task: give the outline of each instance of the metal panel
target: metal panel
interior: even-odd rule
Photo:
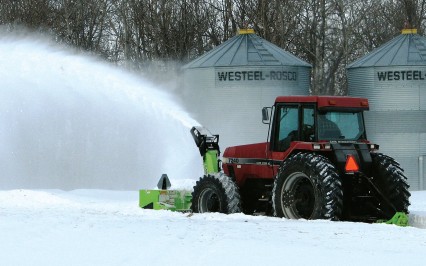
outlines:
[[[419,85],[419,102],[420,110],[426,110],[426,86],[422,85]]]
[[[292,88],[302,87],[306,88],[310,84],[306,84],[307,79],[306,74],[309,78],[309,73],[310,69],[305,67],[285,66],[260,66],[256,67],[250,66],[244,66],[240,67],[215,67],[215,75],[216,87],[256,87],[261,88],[265,86],[269,87]]]
[[[349,95],[367,97],[370,103],[370,113],[366,113],[366,123],[369,139],[381,145],[381,151],[390,155],[398,160],[405,169],[412,190],[420,189],[424,176],[419,176],[423,170],[423,158],[426,154],[426,50],[426,38],[416,34],[402,34],[363,57],[357,60],[348,66]]]
[[[401,133],[383,133],[381,134],[376,134],[372,136],[370,134],[369,138],[372,142],[380,145],[380,151],[388,155],[393,157],[397,160],[403,157],[410,157],[417,158],[420,153],[419,140],[420,136],[419,134]]]
[[[383,66],[387,67],[392,66],[417,65],[426,65],[426,38],[417,34],[401,34],[385,44],[359,59],[349,65],[348,68],[353,68],[374,67]]]
[[[426,88],[426,66],[417,66],[415,67],[388,67],[362,68],[348,69],[349,95],[366,97],[369,98],[371,110],[425,110],[426,95],[422,88]],[[394,80],[395,74],[399,75],[400,80]],[[403,74],[406,80],[401,80]],[[409,74],[408,81],[406,77],[407,73]],[[389,79],[389,72],[392,77]]]
[[[420,171],[419,178],[419,185],[418,189],[421,190],[426,190],[426,133],[421,133],[420,135],[419,162],[419,173]]]
[[[422,155],[426,156],[426,133],[424,132],[422,133],[420,133],[420,138],[419,142],[420,141],[419,145],[420,155]]]
[[[203,113],[207,111],[206,106],[209,100],[206,96],[205,91],[214,90],[214,75],[212,69],[206,68],[202,68],[198,69],[193,69],[184,72],[184,81],[182,90],[182,99],[186,109],[190,112],[194,119],[198,119],[199,113],[203,117]]]
[[[419,164],[418,157],[399,157],[397,161],[399,162],[404,170],[404,172],[407,178],[408,183],[410,186],[409,190],[413,191],[417,190],[421,190],[421,189],[419,185]]]
[[[420,189],[421,182],[424,177],[419,177],[421,166],[419,163],[419,157],[426,154],[426,122],[426,66],[391,66],[387,67],[374,67],[348,68],[349,95],[369,98],[370,105],[370,112],[366,113],[365,117],[368,135],[370,140],[380,145],[382,152],[391,156],[400,162],[404,169],[409,181],[412,190]]]
[[[422,110],[411,111],[399,110],[390,110],[388,111],[370,111],[365,113],[365,118],[368,129],[369,137],[373,134],[382,133],[419,133],[426,132],[426,123],[420,122],[421,121],[425,121],[426,117],[426,111]]]
[[[380,145],[380,152],[390,156],[400,163],[402,167],[405,171],[405,175],[407,176],[410,186],[410,190],[419,190],[419,164],[418,160],[420,153],[419,142],[420,134],[398,133],[394,133],[392,134],[377,134],[373,135],[369,134],[369,138],[372,142]]]
[[[197,68],[206,68],[222,66],[224,67],[235,66],[253,66],[257,65],[262,66],[280,66],[302,66],[310,68],[311,65],[299,58],[254,34],[241,34],[234,37],[184,66],[184,69]]]
[[[423,155],[419,156],[419,181],[418,190],[426,190],[426,155]]]
[[[234,37],[184,66],[184,87],[182,91],[182,98],[187,110],[191,112],[194,118],[213,132],[221,135],[221,147],[226,146],[266,141],[268,126],[261,123],[261,108],[265,106],[271,106],[274,102],[276,96],[283,95],[305,95],[309,93],[311,65],[299,58],[254,34],[241,34]]]
[[[185,95],[183,96],[186,107],[197,121],[208,128],[213,133],[220,134],[220,144],[223,151],[225,147],[266,141],[268,129],[267,125],[262,124],[261,117],[261,109],[265,106],[271,106],[278,95],[308,95],[310,80],[310,68],[300,67],[270,66],[272,67],[226,67],[186,69],[184,73],[185,85]],[[233,78],[236,72],[244,72],[251,72],[251,79],[239,80],[218,81],[218,73],[232,73]],[[271,79],[270,72],[286,72],[295,72],[296,80]],[[263,79],[254,79],[255,71],[261,71]]]

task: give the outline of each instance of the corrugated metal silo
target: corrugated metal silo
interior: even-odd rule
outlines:
[[[214,133],[220,134],[220,142],[222,149],[229,146],[266,141],[268,126],[261,123],[261,108],[265,106],[272,106],[276,96],[281,95],[305,95],[309,93],[311,65],[254,34],[254,30],[241,30],[239,34],[207,53],[184,66],[184,100],[187,107],[198,121]]]
[[[351,64],[347,67],[348,71],[349,95],[367,97],[370,103],[370,111],[366,115],[366,123],[369,139],[379,144],[382,152],[391,156],[400,162],[405,171],[412,190],[420,190],[425,189],[424,185],[425,179],[424,170],[426,166],[426,62],[426,38],[419,35],[415,29],[402,30],[402,34]]]

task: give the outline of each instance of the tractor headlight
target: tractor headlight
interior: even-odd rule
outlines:
[[[370,151],[375,151],[379,150],[379,145],[377,144],[369,144],[369,147]]]
[[[329,143],[314,143],[313,145],[312,143],[313,150],[330,150],[331,148],[331,144]]]

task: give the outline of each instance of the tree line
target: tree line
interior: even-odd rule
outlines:
[[[253,28],[258,35],[312,64],[312,94],[345,94],[347,89],[345,66],[398,35],[403,27],[416,27],[421,35],[425,27],[425,9],[426,0],[291,0],[152,0],[0,0],[0,24],[11,32],[23,26],[32,30],[50,34],[58,43],[65,43],[100,56],[112,62],[134,70],[144,72],[149,71],[153,67],[178,71],[178,66],[194,59],[236,35],[239,28]]]

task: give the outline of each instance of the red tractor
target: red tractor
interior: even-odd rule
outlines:
[[[282,96],[276,98],[275,104],[262,110],[263,122],[269,125],[268,142],[226,148],[223,155],[221,171],[207,173],[195,184],[192,196],[192,212],[210,212],[258,214],[272,215],[294,219],[320,219],[362,221],[372,221],[391,218],[396,212],[408,212],[410,194],[408,190],[409,186],[402,167],[392,158],[377,152],[379,146],[368,141],[364,123],[363,112],[369,109],[368,99],[362,98],[327,96]],[[206,156],[204,149],[218,149],[217,143],[208,143],[209,138],[204,137],[204,141],[196,141],[202,155]],[[216,135],[212,139],[219,140]]]

